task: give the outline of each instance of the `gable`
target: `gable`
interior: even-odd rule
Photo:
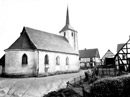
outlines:
[[[27,33],[24,32],[24,29],[23,32],[22,32],[20,37],[7,49],[35,49],[35,47],[31,41],[30,40],[27,34]]]
[[[103,61],[105,58],[113,58],[114,56],[114,55],[109,49],[102,58]]]

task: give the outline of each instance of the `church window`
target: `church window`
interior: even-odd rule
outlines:
[[[73,31],[71,34],[73,38]]]
[[[58,55],[56,58],[56,65],[60,65],[60,57]]]
[[[26,54],[23,54],[22,59],[22,65],[27,65],[28,63],[28,59]]]
[[[66,36],[66,33],[64,31],[64,36]]]
[[[69,65],[69,58],[67,56],[66,61],[66,65]]]
[[[45,65],[49,65],[49,59],[47,53],[45,56],[45,62],[44,60]]]

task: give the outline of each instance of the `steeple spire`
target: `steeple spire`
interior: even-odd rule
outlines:
[[[69,12],[68,7],[67,5],[67,9],[66,20],[66,25],[69,24]]]
[[[67,5],[66,19],[66,24],[65,25],[60,32],[60,33],[65,31],[68,30],[75,31],[76,32],[78,31],[74,30],[74,28],[70,25],[69,18],[69,10]]]

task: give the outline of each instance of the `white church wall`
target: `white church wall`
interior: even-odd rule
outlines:
[[[5,60],[5,73],[10,74],[32,74],[36,73],[37,63],[38,65],[38,55],[37,51],[32,51],[34,50],[30,51],[32,50],[27,51],[21,50],[12,51],[10,50],[11,51],[6,51]],[[28,59],[28,64],[23,66],[22,63],[22,58],[23,54],[26,54]]]
[[[65,32],[66,32],[65,36],[67,40],[68,40],[70,45],[74,48],[74,33],[76,33],[70,30],[66,30],[66,31],[61,33],[61,34],[63,37]],[[73,37],[72,35],[73,32]]]
[[[73,55],[60,53],[52,52],[43,51],[39,51],[39,74],[44,74],[45,72],[45,64],[44,63],[45,59],[45,55],[47,54],[49,58],[49,63],[48,68],[49,66],[48,72],[45,73],[53,73],[58,71],[62,71],[66,72],[71,71],[78,71],[80,67],[79,66],[79,56],[77,55]],[[58,65],[56,65],[56,57],[59,56],[60,58],[60,64]],[[69,59],[69,65],[66,65],[66,60],[67,56]]]

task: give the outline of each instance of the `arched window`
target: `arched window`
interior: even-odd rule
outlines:
[[[49,64],[49,60],[48,55],[45,55],[45,59],[44,64],[47,65]]]
[[[69,58],[67,56],[66,61],[66,65],[69,65]]]
[[[73,38],[73,31],[71,34]]]
[[[60,65],[60,57],[58,55],[56,58],[56,65]]]
[[[66,32],[64,32],[64,36],[66,36]]]
[[[22,59],[22,65],[24,65],[28,64],[28,59],[26,54],[23,54]]]

